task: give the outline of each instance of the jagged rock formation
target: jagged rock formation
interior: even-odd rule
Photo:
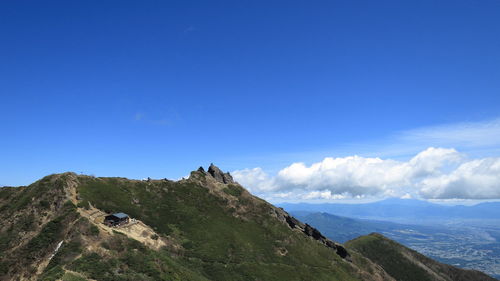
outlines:
[[[289,214],[281,208],[276,208],[275,213],[276,217],[281,221],[285,223],[293,230],[297,230],[311,238],[315,240],[329,248],[333,249],[341,258],[351,261],[350,255],[348,251],[341,245],[332,241],[321,234],[321,232],[315,228],[298,220]]]
[[[218,181],[222,183],[227,184],[235,183],[232,177],[229,173],[230,172],[224,173],[216,166],[212,163],[209,167],[208,170],[208,174],[209,174]]]

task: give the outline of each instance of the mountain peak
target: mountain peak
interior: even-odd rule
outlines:
[[[225,173],[223,172],[216,166],[212,163],[211,164],[208,169],[208,174],[209,174],[219,182],[226,184],[234,183],[234,179],[232,177],[229,172]]]

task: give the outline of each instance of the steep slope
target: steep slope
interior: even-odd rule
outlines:
[[[164,252],[156,251],[126,236],[112,230],[101,231],[101,224],[95,224],[79,213],[87,210],[75,207],[76,188],[80,180],[75,174],[67,173],[46,177],[26,187],[0,189],[0,256],[0,280],[56,280],[63,278],[70,280],[86,280],[90,278],[97,280],[160,280],[160,271],[171,271],[173,278],[163,280],[207,280],[200,275],[183,266]],[[127,273],[117,279],[109,272],[114,269],[123,271]],[[158,268],[149,262],[158,261],[163,268]],[[122,265],[127,265],[122,270],[116,267]],[[82,275],[73,271],[86,272]]]
[[[0,280],[227,280],[394,280],[377,265],[355,252],[350,253],[342,246],[325,238],[319,231],[295,219],[282,210],[252,195],[232,180],[230,175],[211,165],[207,172],[202,168],[191,173],[189,179],[179,181],[159,180],[138,181],[121,178],[98,178],[68,173],[49,176],[26,187],[0,189],[0,219],[4,222],[0,227]],[[103,213],[126,212],[136,220],[137,225],[114,229],[104,226],[101,222]]]
[[[488,274],[495,278],[499,278],[498,260],[500,259],[500,238],[500,229],[494,225],[479,227],[472,222],[468,223],[439,224],[431,225],[402,224],[383,221],[347,218],[325,213],[291,212],[292,215],[302,221],[316,228],[329,238],[340,243],[344,243],[352,239],[375,232],[382,234],[390,239],[430,257],[435,260],[461,268],[476,269]]]
[[[461,269],[448,265],[437,262],[418,253],[404,246],[377,233],[373,233],[369,235],[362,236],[347,242],[346,245],[348,249],[357,251],[383,267],[385,271],[398,280],[405,281],[420,281],[424,280],[441,281],[468,281],[473,280],[477,281],[496,280],[483,273],[478,271]]]

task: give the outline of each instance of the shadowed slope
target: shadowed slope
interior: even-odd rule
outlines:
[[[423,255],[377,233],[373,233],[369,235],[362,236],[347,242],[346,245],[348,249],[357,251],[374,262],[382,266],[386,272],[398,280],[405,281],[421,281],[425,280],[436,281],[468,281],[472,280],[479,281],[488,281],[497,280],[481,272],[473,270],[465,270],[449,265],[443,264],[426,257]]]

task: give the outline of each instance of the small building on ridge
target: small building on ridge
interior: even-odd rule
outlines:
[[[118,226],[126,224],[128,224],[130,220],[130,218],[127,214],[123,213],[119,212],[121,213],[110,214],[112,215],[107,215],[104,220],[104,224],[108,226]]]

